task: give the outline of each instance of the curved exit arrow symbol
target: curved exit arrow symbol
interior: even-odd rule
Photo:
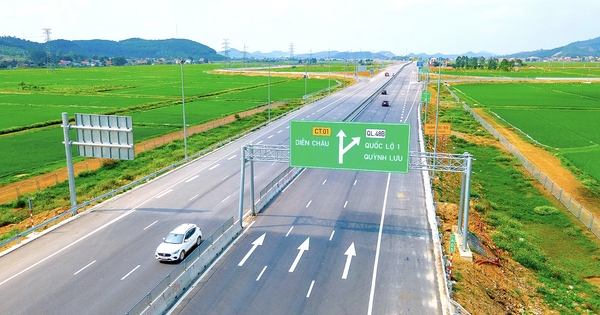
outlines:
[[[344,139],[346,136],[342,129],[337,135],[339,139],[339,164],[343,164],[343,155],[351,148],[355,145],[359,145],[360,141],[360,137],[352,137],[353,141],[345,147],[343,145]]]

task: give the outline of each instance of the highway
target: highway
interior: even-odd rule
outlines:
[[[443,298],[439,289],[443,282],[436,264],[431,228],[427,219],[422,172],[413,171],[403,174],[313,169],[307,169],[281,194],[273,204],[257,217],[248,230],[178,304],[169,314],[443,314]],[[411,123],[411,150],[419,150],[417,120],[420,91],[414,75],[414,67],[409,66],[399,73],[387,89],[389,95],[379,95],[355,121],[364,122]],[[340,117],[330,112],[309,119],[334,121]],[[380,102],[385,99],[389,100],[392,107],[382,107]]]
[[[240,147],[246,143],[285,144],[289,141],[289,119],[311,119],[341,120],[390,78],[379,75],[372,79],[358,83],[323,100],[305,107],[241,139],[101,205],[79,218],[61,226],[25,245],[0,257],[0,314],[124,314],[174,268],[173,264],[156,262],[153,251],[168,232],[181,223],[194,223],[201,227],[205,236],[209,235],[229,217],[237,217],[239,196]],[[304,192],[303,198],[314,198],[310,211],[318,211],[325,188],[347,193],[347,175],[356,177],[355,189],[375,189],[377,193],[348,205],[348,211],[330,208],[326,216],[329,221],[315,226],[305,223],[295,228],[285,240],[300,239],[312,234],[310,248],[298,263],[298,275],[305,273],[306,259],[327,243],[322,243],[322,234],[331,234],[331,229],[322,224],[344,224],[339,218],[345,218],[351,226],[355,224],[368,224],[363,228],[349,228],[337,231],[331,242],[350,240],[355,243],[357,253],[348,273],[348,281],[353,278],[366,257],[361,250],[372,251],[374,232],[368,232],[379,227],[381,211],[398,202],[387,201],[386,208],[377,204],[384,202],[383,193],[388,174],[332,171],[329,181],[311,197]],[[406,108],[403,116],[400,103],[409,101],[414,118],[414,94],[418,85],[405,83],[392,93],[392,107],[382,110],[376,106],[364,112],[360,119],[378,121],[400,121],[401,117],[409,117],[410,109]],[[310,222],[304,207],[290,207],[285,193],[265,214],[282,212],[282,220],[289,215],[294,222]],[[288,166],[276,163],[256,163],[255,170],[257,191]],[[422,237],[423,247],[412,248],[415,254],[405,258],[426,260],[427,254],[419,258],[414,257],[430,252],[427,236],[410,235],[416,239]],[[389,194],[407,184],[411,189],[422,186],[422,180],[417,186],[398,179],[400,175],[392,175],[390,179]],[[258,218],[255,225],[235,246],[243,246],[247,239],[256,236],[265,216]],[[385,216],[385,225],[392,229],[414,229],[405,222],[398,222],[392,217]],[[290,189],[299,185],[314,172],[318,177],[327,176],[327,171],[307,170]],[[385,241],[390,237],[404,234],[400,230],[397,234],[381,233],[381,248],[385,249],[398,240]],[[378,305],[385,297],[377,292],[388,279],[379,278],[373,301]],[[398,266],[387,265],[388,254],[382,249],[380,270],[394,269]],[[247,185],[245,205],[250,205],[249,185]],[[373,268],[372,263],[363,276],[370,278]],[[255,255],[243,267],[255,266]],[[410,65],[402,74],[407,76],[415,70]],[[423,197],[406,193],[407,198],[417,200]],[[265,238],[265,244],[276,237],[270,233]],[[355,239],[355,235],[361,234],[366,244]],[[240,253],[237,249],[222,264]],[[282,243],[281,251],[292,250]],[[415,208],[417,218],[424,210]],[[315,290],[323,286],[319,277],[319,285],[315,284]],[[424,270],[421,277],[431,277]],[[326,195],[329,203],[336,199]],[[401,96],[405,89],[411,95]],[[274,223],[265,222],[267,228]],[[321,269],[312,272],[329,272]],[[297,312],[308,312],[307,308]]]

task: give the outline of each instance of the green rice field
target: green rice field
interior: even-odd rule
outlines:
[[[480,69],[442,69],[442,74],[452,75],[467,76],[500,77],[531,78],[592,78],[596,78],[600,77],[600,63],[596,62],[577,62],[565,63],[564,69],[562,62],[526,62],[527,66],[518,68],[518,71],[508,71]],[[437,74],[437,68],[431,68],[432,73]]]
[[[0,135],[0,184],[19,180],[58,168],[65,165],[64,147],[60,125],[61,113],[66,111],[71,118],[76,113],[113,114],[133,117],[135,143],[182,129],[181,80],[181,66],[175,65],[143,66],[94,68],[75,68],[57,69],[53,74],[44,69],[30,69],[2,70],[0,78]],[[267,103],[267,77],[213,74],[208,72],[223,65],[183,65],[186,106],[186,124],[191,125],[200,124],[220,117],[255,108]],[[281,77],[271,77],[271,101],[302,98],[304,94],[304,80]],[[308,94],[328,87],[329,82],[325,79],[309,79],[308,84]]]
[[[600,83],[584,84],[586,83],[493,83],[491,84],[469,84],[455,85],[451,87],[459,96],[474,106],[482,106],[500,117],[509,124],[517,128],[537,142],[545,146],[554,153],[558,153],[562,157],[590,176],[600,182],[600,168],[598,164],[600,156]]]

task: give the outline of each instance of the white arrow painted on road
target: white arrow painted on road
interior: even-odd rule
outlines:
[[[352,137],[353,141],[345,147],[343,145],[344,139],[346,136],[342,129],[336,136],[339,138],[339,164],[343,164],[343,155],[351,148],[355,145],[359,145],[360,141],[360,137]]]
[[[295,269],[300,259],[304,252],[305,251],[309,250],[309,237],[307,237],[307,239],[297,248],[300,250],[293,263],[289,270],[289,272],[294,272]]]
[[[356,256],[355,246],[354,245],[354,241],[343,255],[346,255],[347,257],[343,273],[342,278],[343,279],[347,279],[347,277],[349,269],[351,262],[353,256]]]
[[[250,256],[253,252],[258,246],[263,244],[266,233],[265,233],[257,239],[252,243],[253,246],[245,256],[240,262],[238,265],[238,266],[242,266]]]

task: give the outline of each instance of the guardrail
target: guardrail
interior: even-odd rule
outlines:
[[[256,205],[256,210],[259,214],[265,206],[268,205],[271,200],[278,195],[279,192],[284,188],[299,174],[305,169],[303,168],[297,168],[289,167],[282,172],[274,179],[261,190],[259,196],[259,200]]]
[[[92,204],[113,196],[116,194],[123,192],[145,182],[157,177],[161,174],[170,171],[176,167],[187,162],[210,152],[216,149],[248,134],[265,126],[271,122],[264,122],[264,123],[249,129],[212,146],[173,164],[152,173],[142,178],[136,180],[128,184],[110,191],[100,196],[84,202],[69,210],[46,221],[17,234],[9,239],[0,243],[0,248],[13,242],[19,244],[20,239],[37,230],[55,222],[65,216],[78,214],[81,209],[84,211]],[[280,119],[308,105],[324,98],[325,96],[324,96],[308,101],[304,104],[285,113],[270,119],[273,121]]]
[[[161,314],[169,308],[176,300],[179,296],[210,264],[237,235],[241,230],[241,225],[235,224],[232,216],[206,239],[173,270],[162,280],[145,296],[126,313],[127,315],[134,314]]]
[[[600,221],[588,210],[573,198],[532,162],[528,159],[513,145],[501,134],[486,121],[465,104],[463,106],[473,117],[480,122],[482,126],[498,139],[501,144],[518,159],[527,170],[534,177],[559,201],[568,209],[570,213],[580,220],[596,237],[600,238]]]

